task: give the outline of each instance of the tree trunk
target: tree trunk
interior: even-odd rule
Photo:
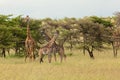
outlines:
[[[88,52],[91,59],[94,59],[93,51],[93,47],[92,47],[91,51],[90,48],[85,49],[88,51]]]
[[[17,54],[17,48],[15,48],[15,54]]]
[[[5,59],[6,55],[5,52],[5,48],[2,48],[2,55]]]
[[[73,55],[72,48],[73,50],[73,42],[71,40],[72,40],[72,36],[70,36],[70,41],[71,41],[70,44],[70,49],[71,53],[70,51],[70,56]],[[62,44],[62,46],[63,46],[63,45]]]
[[[113,51],[113,52],[115,59],[117,56],[117,49],[114,45],[114,43],[112,43]]]
[[[85,47],[86,37],[85,35],[83,39],[84,43],[83,41],[84,44],[83,49],[83,53],[85,56],[85,50],[86,48]]]
[[[90,54],[89,55],[91,59],[94,59],[93,51],[88,53]]]
[[[73,47],[72,43],[70,43],[70,51],[72,51]]]
[[[83,48],[83,53],[85,57],[85,45]]]

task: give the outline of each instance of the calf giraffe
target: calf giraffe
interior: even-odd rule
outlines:
[[[60,31],[56,31],[56,32],[53,37],[46,45],[41,48],[40,47],[39,53],[40,59],[40,63],[43,62],[43,58],[46,53],[48,56],[48,60],[50,64],[51,62],[51,58],[53,51],[53,45],[58,36],[59,32]]]
[[[66,59],[66,56],[64,52],[64,48],[63,45],[59,45],[54,41],[51,51],[52,54],[53,52],[54,56],[56,62],[56,53],[58,53],[60,55],[61,61],[62,62],[64,56],[64,59]],[[51,39],[51,38],[45,30],[44,28],[42,31],[42,32],[45,36],[47,41],[50,41]]]

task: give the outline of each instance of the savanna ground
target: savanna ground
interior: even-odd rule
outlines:
[[[94,56],[95,54],[95,58],[94,60],[90,59],[87,53],[86,53],[85,57],[82,52],[82,51],[75,50],[72,52],[74,52],[72,56],[69,56],[70,51],[66,51],[67,56],[68,54],[66,61],[65,61],[62,63],[61,64],[58,56],[57,58],[57,62],[55,62],[52,58],[52,63],[48,63],[47,57],[45,57],[44,63],[40,64],[38,59],[37,59],[33,62],[29,62],[29,61],[25,63],[24,60],[24,58],[13,58],[9,57],[5,58],[0,58],[0,80],[119,80],[120,78],[120,53],[117,58],[114,58],[112,53],[112,49],[111,49],[100,52],[96,51],[95,50]]]

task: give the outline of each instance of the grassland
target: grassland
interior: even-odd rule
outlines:
[[[56,63],[53,59],[52,62],[53,63],[48,63],[47,56],[44,61],[44,63],[40,64],[39,65],[39,60],[37,59],[33,62],[29,62],[29,61],[25,63],[24,60],[24,58],[9,58],[11,57],[4,58],[0,58],[0,80],[119,80],[120,78],[120,55],[116,58],[113,57],[112,50],[108,50],[101,52],[99,52],[95,51],[95,59],[93,60],[89,58],[88,54],[85,55],[85,57],[82,53],[82,52],[75,50],[72,56],[67,56],[67,60],[62,63],[59,62],[59,56]],[[65,52],[68,54],[71,52],[67,51]]]

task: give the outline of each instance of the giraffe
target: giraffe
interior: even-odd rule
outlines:
[[[114,57],[117,57],[117,52],[120,46],[120,30],[119,32],[120,28],[118,26],[115,31],[113,33],[113,44],[112,42],[113,49]]]
[[[46,45],[41,48],[40,49],[39,51],[40,63],[43,62],[43,58],[46,53],[48,55],[48,59],[49,63],[51,63],[51,59],[53,51],[53,46],[59,34],[59,31],[56,31],[56,32],[53,37],[52,39],[51,37],[51,39]]]
[[[56,53],[58,53],[60,55],[61,61],[62,62],[64,56],[64,60],[66,60],[66,56],[64,52],[64,48],[63,45],[60,45],[58,44],[54,41],[52,49],[52,53],[54,54],[55,62],[56,60]],[[46,41],[48,41],[48,43],[51,39],[51,38],[45,30],[44,28],[42,31],[42,32],[45,36],[46,37]]]
[[[25,42],[26,53],[25,58],[25,63],[28,56],[31,61],[32,58],[32,62],[35,58],[34,51],[35,46],[35,42],[31,35],[29,25],[29,16],[26,16],[25,21],[26,19],[27,25],[27,36]]]

